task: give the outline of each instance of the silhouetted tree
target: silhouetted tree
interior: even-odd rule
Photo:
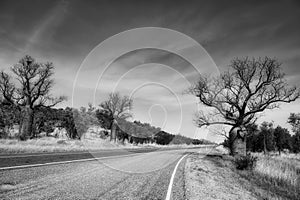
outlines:
[[[177,135],[176,134],[170,143],[171,144],[185,144],[189,145],[192,144],[193,140],[194,139],[178,134]]]
[[[41,107],[42,108],[38,108],[35,112],[34,120],[35,136],[37,136],[41,132],[46,132],[47,135],[52,132],[54,131],[55,127],[58,127],[65,128],[67,132],[67,136],[72,139],[79,139],[80,135],[77,131],[74,121],[74,117],[73,110],[74,109],[67,107],[64,109],[60,108],[60,109]]]
[[[250,124],[246,127],[248,135],[247,133],[247,136],[246,145],[248,151],[257,151],[258,149],[258,145],[259,147],[258,143],[259,143],[258,139],[259,131],[258,125],[255,123],[251,124]]]
[[[110,130],[111,128],[112,123],[113,121],[113,117],[109,111],[108,110],[98,109],[96,111],[96,116],[98,120],[100,125],[102,128]]]
[[[300,132],[300,113],[296,114],[297,113],[290,113],[290,115],[288,119],[288,123],[292,126],[292,129],[294,133]]]
[[[91,103],[90,105],[89,103],[88,108],[84,107],[80,107],[80,109],[76,109],[74,108],[72,109],[74,122],[79,138],[80,138],[86,133],[89,128],[95,125],[98,125],[99,123],[96,115],[96,111],[95,107],[93,107]]]
[[[300,153],[300,132],[298,132],[293,135],[291,141],[292,139],[291,143],[293,152],[296,153]]]
[[[264,153],[268,153],[266,152],[271,151],[275,150],[274,136],[274,132],[273,123],[263,122],[260,127],[260,132],[262,136],[263,148]]]
[[[280,155],[281,153],[281,151],[285,149],[291,149],[291,135],[289,133],[288,129],[282,128],[281,126],[277,126],[274,131],[274,133],[275,145]]]
[[[296,100],[300,95],[299,90],[295,87],[288,87],[280,67],[282,65],[275,59],[264,57],[266,58],[252,59],[247,58],[241,59],[237,58],[231,62],[229,70],[220,74],[218,77],[210,77],[201,76],[199,80],[194,86],[190,88],[190,92],[198,98],[203,105],[209,108],[207,112],[201,110],[197,115],[195,121],[198,127],[214,125],[227,125],[232,127],[229,134],[233,134],[232,130],[233,130],[237,127],[244,127],[256,121],[257,117],[257,113],[263,112],[267,109],[271,109],[278,108],[280,102],[288,103]],[[235,152],[232,146],[230,146],[231,152]]]
[[[35,110],[40,107],[52,107],[63,101],[66,97],[53,97],[50,92],[53,86],[54,82],[52,78],[54,71],[54,67],[52,63],[39,63],[34,60],[31,56],[25,56],[15,65],[11,69],[11,70],[15,77],[15,82],[11,76],[3,71],[0,72],[0,92],[3,98],[8,102],[16,106],[20,109],[22,115],[20,125],[20,130],[19,135],[20,139],[27,139],[28,137],[32,137],[33,132],[33,128],[34,114]]]
[[[131,99],[127,96],[123,96],[123,97],[118,93],[110,93],[107,101],[102,102],[99,106],[100,106],[100,110],[103,110],[108,113],[108,115],[112,117],[112,121],[110,129],[111,129],[111,135],[110,133],[111,140],[116,141],[116,131],[117,121],[120,119],[126,119],[132,117],[131,111],[132,107],[132,99]]]
[[[170,144],[170,143],[173,139],[176,136],[174,135],[173,135],[164,131],[162,131],[158,132],[154,137],[154,141],[155,140],[157,144],[165,145]]]
[[[8,136],[8,131],[14,124],[18,124],[20,120],[20,110],[14,105],[10,103],[5,100],[0,100],[0,138],[4,138]]]
[[[295,113],[291,113],[288,119],[288,123],[292,125],[292,129],[294,133],[294,134],[291,139],[292,146],[293,152],[298,153],[300,152],[300,113],[296,114]]]

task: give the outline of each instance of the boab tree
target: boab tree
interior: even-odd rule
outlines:
[[[5,100],[10,103],[17,106],[20,110],[22,114],[20,125],[19,138],[23,140],[32,137],[33,131],[33,127],[34,113],[37,108],[42,107],[52,107],[66,99],[62,96],[58,97],[53,97],[50,93],[54,83],[52,77],[54,73],[54,67],[52,63],[39,63],[35,61],[35,59],[30,56],[25,56],[15,65],[11,69],[13,75],[15,79],[11,76],[3,71],[0,72],[0,93]]]
[[[228,136],[230,153],[233,155],[236,151],[234,143],[236,139],[236,134],[234,130],[241,127],[247,127],[256,121],[258,114],[268,109],[279,108],[279,103],[283,102],[288,103],[296,100],[299,96],[299,90],[295,87],[289,87],[280,68],[281,64],[275,59],[266,57],[264,58],[252,59],[246,58],[240,59],[238,58],[233,60],[229,66],[229,70],[220,74],[218,77],[210,77],[201,76],[198,82],[190,88],[190,92],[197,97],[204,106],[208,107],[207,111],[201,110],[197,115],[195,121],[198,126],[199,127],[215,125],[226,125],[231,126]]]
[[[98,112],[98,116],[102,111],[105,115],[107,115],[111,121],[110,129],[111,129],[110,139],[114,141],[116,141],[116,131],[117,121],[121,119],[126,119],[132,117],[132,115],[130,112],[132,108],[132,99],[131,99],[127,96],[123,96],[123,97],[118,93],[110,93],[109,96],[108,100],[105,101],[100,104],[100,112]]]

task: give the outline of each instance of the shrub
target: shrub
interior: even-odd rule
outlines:
[[[245,156],[241,156],[241,157],[235,159],[235,164],[237,169],[242,170],[252,170],[254,167],[257,161],[257,157],[253,156],[250,153]]]
[[[107,139],[109,136],[109,132],[105,130],[101,130],[100,133],[100,138],[103,139]]]
[[[64,140],[59,140],[58,139],[57,144],[64,144],[64,145],[68,143]]]

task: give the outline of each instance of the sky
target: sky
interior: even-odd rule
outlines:
[[[52,61],[55,67],[55,85],[52,92],[56,95],[65,95],[69,98],[60,107],[71,106],[75,107],[86,106],[91,101],[96,107],[101,101],[105,100],[109,92],[119,92],[123,95],[129,95],[133,100],[133,120],[138,120],[150,123],[174,134],[180,134],[192,137],[214,140],[221,139],[206,130],[198,129],[193,122],[195,112],[199,109],[204,109],[197,103],[197,99],[185,93],[186,88],[196,81],[199,74],[217,74],[227,69],[230,62],[233,58],[247,56],[251,57],[268,56],[277,58],[282,64],[282,69],[286,74],[286,78],[291,85],[299,85],[300,81],[300,5],[299,1],[254,1],[140,1],[112,1],[78,0],[68,1],[40,0],[8,1],[0,0],[0,69],[7,70],[26,54],[31,55],[39,62]],[[287,118],[291,112],[300,112],[299,101],[286,105],[281,105],[280,109],[265,112],[258,122],[274,120],[274,124],[289,128]]]

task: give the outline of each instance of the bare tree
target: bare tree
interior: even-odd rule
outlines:
[[[234,59],[230,65],[230,69],[219,76],[210,78],[202,76],[196,84],[190,88],[190,92],[197,97],[198,97],[201,103],[208,108],[206,112],[202,110],[198,113],[195,121],[198,127],[214,125],[227,125],[232,127],[229,133],[229,139],[234,140],[234,138],[230,137],[232,130],[238,127],[245,127],[255,122],[258,116],[258,114],[268,109],[278,108],[280,102],[289,103],[296,100],[300,95],[299,90],[295,87],[289,87],[280,68],[281,64],[275,59],[264,57],[266,58],[252,59],[247,58],[241,59]]]
[[[127,96],[123,96],[123,97],[118,93],[110,93],[109,96],[108,100],[107,100],[103,102],[98,106],[102,107],[100,108],[108,112],[110,116],[112,116],[111,134],[110,137],[111,140],[116,141],[116,124],[118,120],[122,119],[126,119],[132,117],[132,115],[130,112],[132,108],[132,99],[131,99]]]
[[[54,67],[52,63],[38,63],[30,56],[26,56],[10,69],[14,75],[14,78],[8,74],[3,71],[0,72],[0,90],[1,94],[5,100],[16,106],[20,109],[23,116],[21,118],[19,135],[20,139],[26,139],[33,136],[33,126],[34,112],[37,108],[42,107],[52,107],[66,99],[62,96],[58,97],[53,97],[50,93],[54,83],[53,79],[52,79]]]

